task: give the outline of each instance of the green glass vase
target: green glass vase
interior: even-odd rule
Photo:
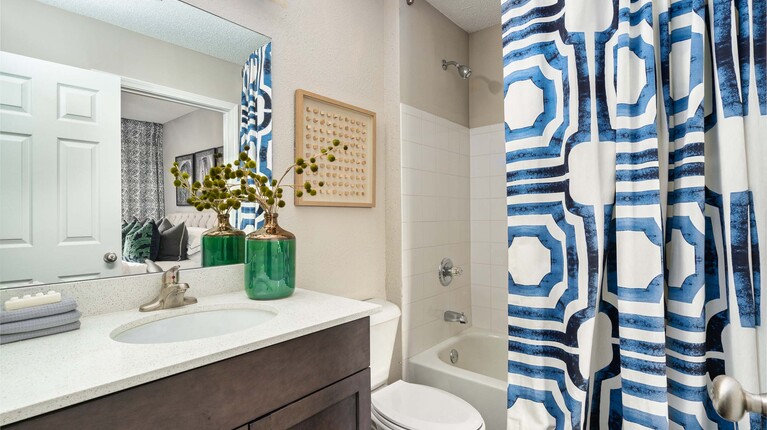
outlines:
[[[250,299],[259,300],[268,300],[284,298],[293,294],[295,287],[295,280],[296,242],[295,235],[281,228],[277,222],[277,214],[265,214],[265,222],[262,228],[248,235],[246,239],[245,274],[245,291]]]
[[[236,264],[245,262],[245,233],[231,226],[228,214],[218,216],[218,225],[204,232],[201,239],[202,253],[202,266],[207,267]]]

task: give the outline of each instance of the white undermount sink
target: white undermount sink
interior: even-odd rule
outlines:
[[[135,344],[153,344],[178,342],[220,336],[251,328],[275,317],[277,313],[266,310],[238,308],[240,309],[219,309],[203,310],[148,322],[132,327],[135,323],[121,327],[111,333],[111,338],[119,342]]]

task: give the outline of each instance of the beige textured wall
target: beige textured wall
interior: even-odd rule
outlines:
[[[173,176],[168,172],[177,156],[189,154],[223,145],[223,115],[218,112],[200,109],[163,124],[163,167],[165,171],[164,186],[165,213],[196,212],[196,209],[190,206],[176,206],[175,191],[173,184]]]
[[[384,109],[384,54],[386,47],[384,24],[384,2],[371,0],[341,2],[332,0],[293,1],[275,0],[187,0],[191,4],[272,37],[273,43],[273,160],[276,171],[283,169],[294,158],[294,93],[296,89],[305,89],[377,112],[377,188],[375,208],[344,208],[294,207],[290,201],[280,214],[280,224],[298,237],[297,281],[298,287],[360,299],[385,296],[386,261],[385,252],[386,232],[386,184],[384,179],[387,168],[385,154],[387,125],[390,120]]]
[[[235,103],[240,101],[242,66],[228,62],[93,19],[30,0],[0,0],[0,50],[76,67],[104,71]]]
[[[504,108],[503,103],[503,68],[501,30],[500,24],[471,34],[469,36],[470,65],[473,72],[469,83],[470,128],[473,128],[503,123]]]
[[[400,5],[400,43],[401,99],[402,103],[433,114],[464,126],[469,127],[469,80],[463,80],[458,75],[456,69],[452,67],[444,72],[441,67],[442,59],[451,60],[464,64],[469,63],[469,35],[463,30],[425,1],[416,1],[410,7],[403,1],[397,1]]]

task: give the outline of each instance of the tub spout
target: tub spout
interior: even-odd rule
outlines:
[[[459,312],[448,310],[444,312],[444,320],[447,322],[458,322],[461,324],[467,324],[468,320],[463,312]]]

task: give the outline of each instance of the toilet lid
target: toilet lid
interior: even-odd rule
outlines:
[[[464,400],[454,395],[429,386],[408,383],[400,380],[374,393],[372,397],[372,406],[382,417],[403,428],[413,430],[476,430],[481,428],[483,421],[479,412]]]

